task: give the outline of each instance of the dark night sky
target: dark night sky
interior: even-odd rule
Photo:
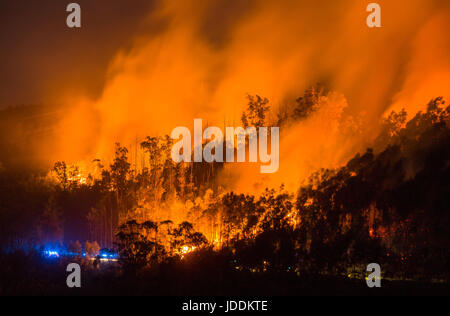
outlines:
[[[105,72],[110,61],[120,49],[126,49],[131,43],[135,35],[147,26],[142,22],[152,6],[153,0],[77,0],[82,9],[82,29],[70,29],[65,25],[67,16],[66,7],[72,0],[0,0],[0,108],[11,105],[58,102],[58,94],[51,90],[64,91],[68,93],[75,90],[95,97],[100,93],[104,80]]]

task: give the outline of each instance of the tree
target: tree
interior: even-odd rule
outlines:
[[[97,242],[97,241],[92,242],[86,241],[85,246],[86,255],[93,258],[94,257],[98,256],[101,248]]]
[[[82,251],[83,252],[81,243],[77,240],[75,243],[71,242],[69,244],[68,251],[72,253],[79,257],[82,255]]]
[[[191,249],[200,248],[208,244],[207,238],[201,233],[194,231],[194,227],[190,222],[183,222],[176,228],[171,232],[173,238],[171,242],[171,247],[174,253],[181,254],[183,247],[187,247]]]
[[[316,87],[312,87],[308,89],[304,92],[304,95],[296,100],[296,106],[294,110],[293,116],[294,120],[302,120],[307,118],[318,109],[319,102],[320,98],[323,94],[324,89],[319,85]]]
[[[113,188],[117,193],[118,191],[119,196],[123,196],[125,194],[127,187],[126,186],[131,164],[128,161],[128,151],[126,147],[121,147],[119,143],[116,143],[116,148],[114,162],[110,167],[111,171],[111,177]]]
[[[129,221],[121,226],[116,236],[117,240],[115,244],[118,248],[122,264],[126,272],[135,273],[150,263],[154,250],[157,245],[142,234],[143,230],[143,227],[135,221]]]
[[[62,213],[60,208],[57,204],[56,198],[52,195],[48,200],[45,209],[40,217],[40,222],[38,227],[38,231],[40,238],[43,243],[62,243],[64,231],[63,226],[63,222]]]
[[[54,164],[53,170],[56,174],[58,180],[62,186],[64,190],[66,190],[68,182],[67,166],[65,162],[58,162]]]
[[[263,98],[258,95],[254,96],[250,95],[247,95],[248,101],[248,105],[246,110],[242,115],[241,119],[245,129],[250,126],[256,128],[265,127],[266,123],[267,112],[270,110],[269,101],[267,98]]]
[[[252,196],[241,194],[242,195],[237,195],[232,192],[226,194],[222,197],[221,204],[223,209],[222,216],[222,220],[225,227],[223,233],[224,237],[228,244],[230,240],[234,238],[239,239],[241,234],[245,239],[251,232],[255,230],[262,209],[258,207],[254,201],[254,197]]]
[[[284,190],[284,186],[281,186],[279,194],[274,190],[269,190],[267,189],[261,197],[259,202],[263,207],[265,211],[261,222],[261,226],[263,231],[272,230],[276,231],[285,229],[290,226],[289,217],[292,216],[292,211],[294,206],[292,202],[293,196]]]
[[[115,192],[116,196],[117,213],[113,214],[111,211],[111,216],[110,223],[114,222],[113,226],[118,221],[118,217],[124,212],[127,213],[128,211],[127,197],[128,191],[128,179],[131,165],[128,161],[128,151],[126,147],[121,147],[119,143],[116,143],[116,148],[114,162],[110,167],[111,171],[110,174],[112,187]]]

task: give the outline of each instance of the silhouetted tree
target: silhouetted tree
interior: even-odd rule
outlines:
[[[242,123],[245,129],[250,126],[257,128],[266,126],[266,122],[267,114],[270,108],[269,104],[269,100],[267,98],[263,98],[258,95],[254,96],[250,95],[247,95],[248,100],[248,104],[247,109],[242,115]]]

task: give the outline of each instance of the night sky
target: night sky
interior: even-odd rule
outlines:
[[[0,84],[0,108],[12,105],[58,102],[58,96],[52,92],[56,85],[60,91],[67,93],[75,91],[95,97],[101,92],[108,64],[120,49],[126,50],[140,31],[149,26],[144,23],[145,17],[152,8],[153,1],[145,0],[133,0],[132,2],[124,0],[77,0],[82,9],[82,29],[69,29],[66,25],[67,12],[65,7],[72,1],[52,0],[1,0],[0,5]],[[54,95],[53,99],[49,100],[48,95]]]

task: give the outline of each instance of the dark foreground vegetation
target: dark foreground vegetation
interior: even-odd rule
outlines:
[[[66,285],[66,265],[75,260],[48,261],[37,254],[27,254],[20,252],[6,256],[2,255],[0,259],[2,266],[0,273],[1,284],[0,295],[112,295],[191,296],[282,296],[337,295],[449,295],[450,285],[446,283],[432,283],[425,281],[382,280],[382,288],[368,288],[363,276],[350,278],[342,276],[318,275],[299,275],[294,272],[253,272],[236,270],[233,258],[229,253],[203,251],[182,260],[174,260],[160,264],[135,275],[121,273],[119,267],[109,263],[105,263],[95,269],[90,261],[76,260],[82,266],[82,287],[70,289]]]
[[[76,169],[72,171],[62,162],[55,165],[56,183],[48,183],[38,177],[20,176],[4,171],[0,173],[0,243],[3,253],[0,258],[0,294],[74,294],[65,287],[65,259],[49,261],[41,256],[36,245],[55,244],[63,245],[83,234],[103,246],[114,247],[120,255],[119,264],[105,263],[95,268],[90,259],[76,259],[83,263],[83,288],[77,294],[237,295],[371,294],[364,281],[366,265],[373,262],[381,264],[383,274],[383,288],[376,291],[381,294],[448,294],[450,269],[450,109],[440,97],[428,103],[428,109],[407,122],[405,112],[391,114],[373,148],[357,155],[342,168],[317,172],[295,193],[280,189],[268,189],[259,196],[220,192],[214,178],[221,166],[212,164],[183,166],[172,164],[168,154],[170,142],[167,138],[149,138],[141,145],[149,153],[150,166],[137,173],[129,165],[126,148],[118,146],[113,164],[108,168],[101,167],[101,177],[81,180]],[[170,210],[175,201],[192,201],[208,193],[208,199],[190,209],[190,221],[173,222],[170,217]],[[249,97],[249,111],[242,119],[256,125],[264,120],[268,100]],[[314,109],[314,94],[298,100],[297,119],[301,119]]]

